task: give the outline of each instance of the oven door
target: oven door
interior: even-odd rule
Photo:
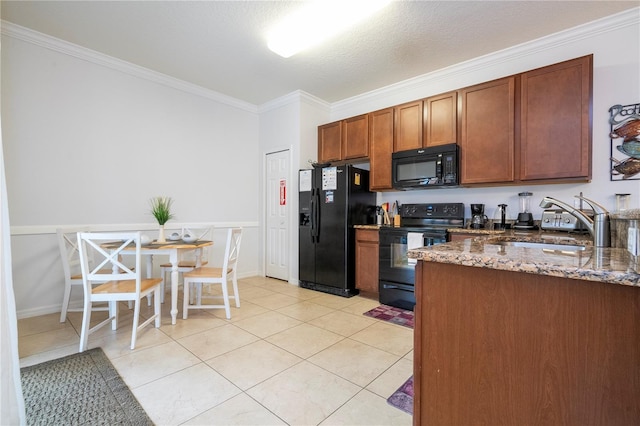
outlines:
[[[380,233],[379,256],[379,276],[380,280],[393,282],[410,285],[414,285],[416,259],[411,259],[407,257],[408,250],[418,247],[429,246],[446,242],[446,230],[429,230],[419,229],[415,230],[399,229],[391,229],[381,228]],[[421,238],[415,234],[422,234]]]
[[[408,250],[413,248],[432,245],[446,242],[446,230],[423,230],[391,229],[381,228],[380,233],[379,258],[379,297],[380,303],[405,309],[412,310],[415,304],[415,295],[414,291],[416,259],[411,259],[407,257]]]

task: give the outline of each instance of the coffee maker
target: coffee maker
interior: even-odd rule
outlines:
[[[487,216],[484,214],[484,204],[470,204],[472,217],[471,220],[471,228],[476,229],[481,229],[485,228],[485,226],[488,220]]]

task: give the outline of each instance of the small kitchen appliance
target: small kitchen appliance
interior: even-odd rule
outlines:
[[[510,226],[506,223],[507,217],[507,204],[499,204],[495,212],[493,222],[493,228],[497,230],[503,230],[508,228]]]
[[[562,209],[545,209],[542,214],[540,225],[541,229],[552,231],[562,231],[584,233],[588,232],[585,226],[574,216],[568,212]],[[591,217],[593,217],[593,211],[587,210],[583,210],[581,211]]]
[[[392,173],[393,187],[398,190],[419,189],[425,189],[437,187],[450,187],[459,185],[458,172],[458,146],[454,143],[432,147],[397,152],[392,154]]]
[[[518,194],[519,198],[519,203],[520,211],[518,215],[517,221],[514,225],[514,229],[536,229],[531,211],[531,206],[530,204],[533,193],[531,192],[522,192]]]
[[[471,220],[471,228],[476,229],[481,229],[485,228],[485,226],[488,220],[487,216],[484,214],[484,208],[485,208],[484,204],[470,204],[472,217]]]

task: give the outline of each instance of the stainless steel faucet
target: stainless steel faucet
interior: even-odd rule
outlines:
[[[560,207],[575,217],[583,223],[588,230],[593,239],[593,243],[595,247],[610,247],[610,229],[609,212],[602,206],[594,201],[581,196],[576,195],[575,197],[582,200],[591,206],[594,212],[594,218],[592,219],[582,211],[551,197],[544,197],[540,203],[540,207],[545,208],[549,208],[553,205]]]

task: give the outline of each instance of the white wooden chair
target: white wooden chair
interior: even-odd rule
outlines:
[[[194,225],[183,226],[180,232],[180,237],[181,237],[187,234],[194,236],[199,240],[211,240],[213,229],[211,226],[205,227]],[[196,266],[196,258],[194,252],[188,252],[184,257],[179,260],[178,267],[179,274],[192,271]],[[164,303],[165,287],[165,282],[167,282],[167,273],[171,273],[172,269],[172,264],[167,262],[160,265],[160,269],[163,280],[161,301]],[[209,247],[203,247],[201,255],[201,266],[204,266],[208,264],[209,252]]]
[[[59,249],[63,270],[65,285],[60,318],[60,323],[66,322],[67,312],[82,312],[84,308],[69,308],[70,301],[72,290],[74,286],[81,289],[83,284],[78,247],[77,231],[86,231],[85,227],[81,229],[60,228],[56,230]],[[93,311],[105,311],[109,309],[105,306],[93,307]],[[93,264],[93,261],[90,257],[89,264]]]
[[[79,351],[82,352],[87,349],[89,335],[111,321],[113,331],[117,329],[118,313],[118,302],[123,301],[134,301],[134,308],[131,349],[135,348],[137,332],[150,323],[155,320],[155,328],[160,327],[161,318],[160,303],[160,286],[162,282],[162,278],[141,278],[141,251],[140,232],[132,233],[78,233],[78,242],[84,289],[84,309]],[[109,318],[90,328],[91,309],[94,302],[109,302]],[[139,325],[141,299],[153,292],[154,314],[143,323]],[[135,255],[135,266],[131,268],[121,261],[121,257]],[[92,251],[96,266],[90,266],[89,261]],[[115,242],[110,248],[103,247],[104,243]],[[93,288],[94,282],[103,282]],[[135,251],[131,252],[131,245],[135,246]]]
[[[225,251],[222,267],[199,267],[190,272],[184,273],[183,296],[183,319],[188,319],[188,309],[209,309],[224,308],[227,319],[231,319],[229,298],[234,298],[236,307],[240,307],[240,304],[237,281],[237,263],[240,250],[240,246],[242,233],[242,228],[232,228],[228,230]],[[206,284],[221,284],[222,296],[211,296],[201,295],[200,289],[198,289],[198,296],[195,304],[190,304],[191,299],[189,293],[191,289],[191,284],[195,284],[199,286]],[[202,300],[208,298],[223,298],[223,304],[202,304]],[[229,296],[228,287],[228,279],[232,279],[233,292],[233,296]]]

